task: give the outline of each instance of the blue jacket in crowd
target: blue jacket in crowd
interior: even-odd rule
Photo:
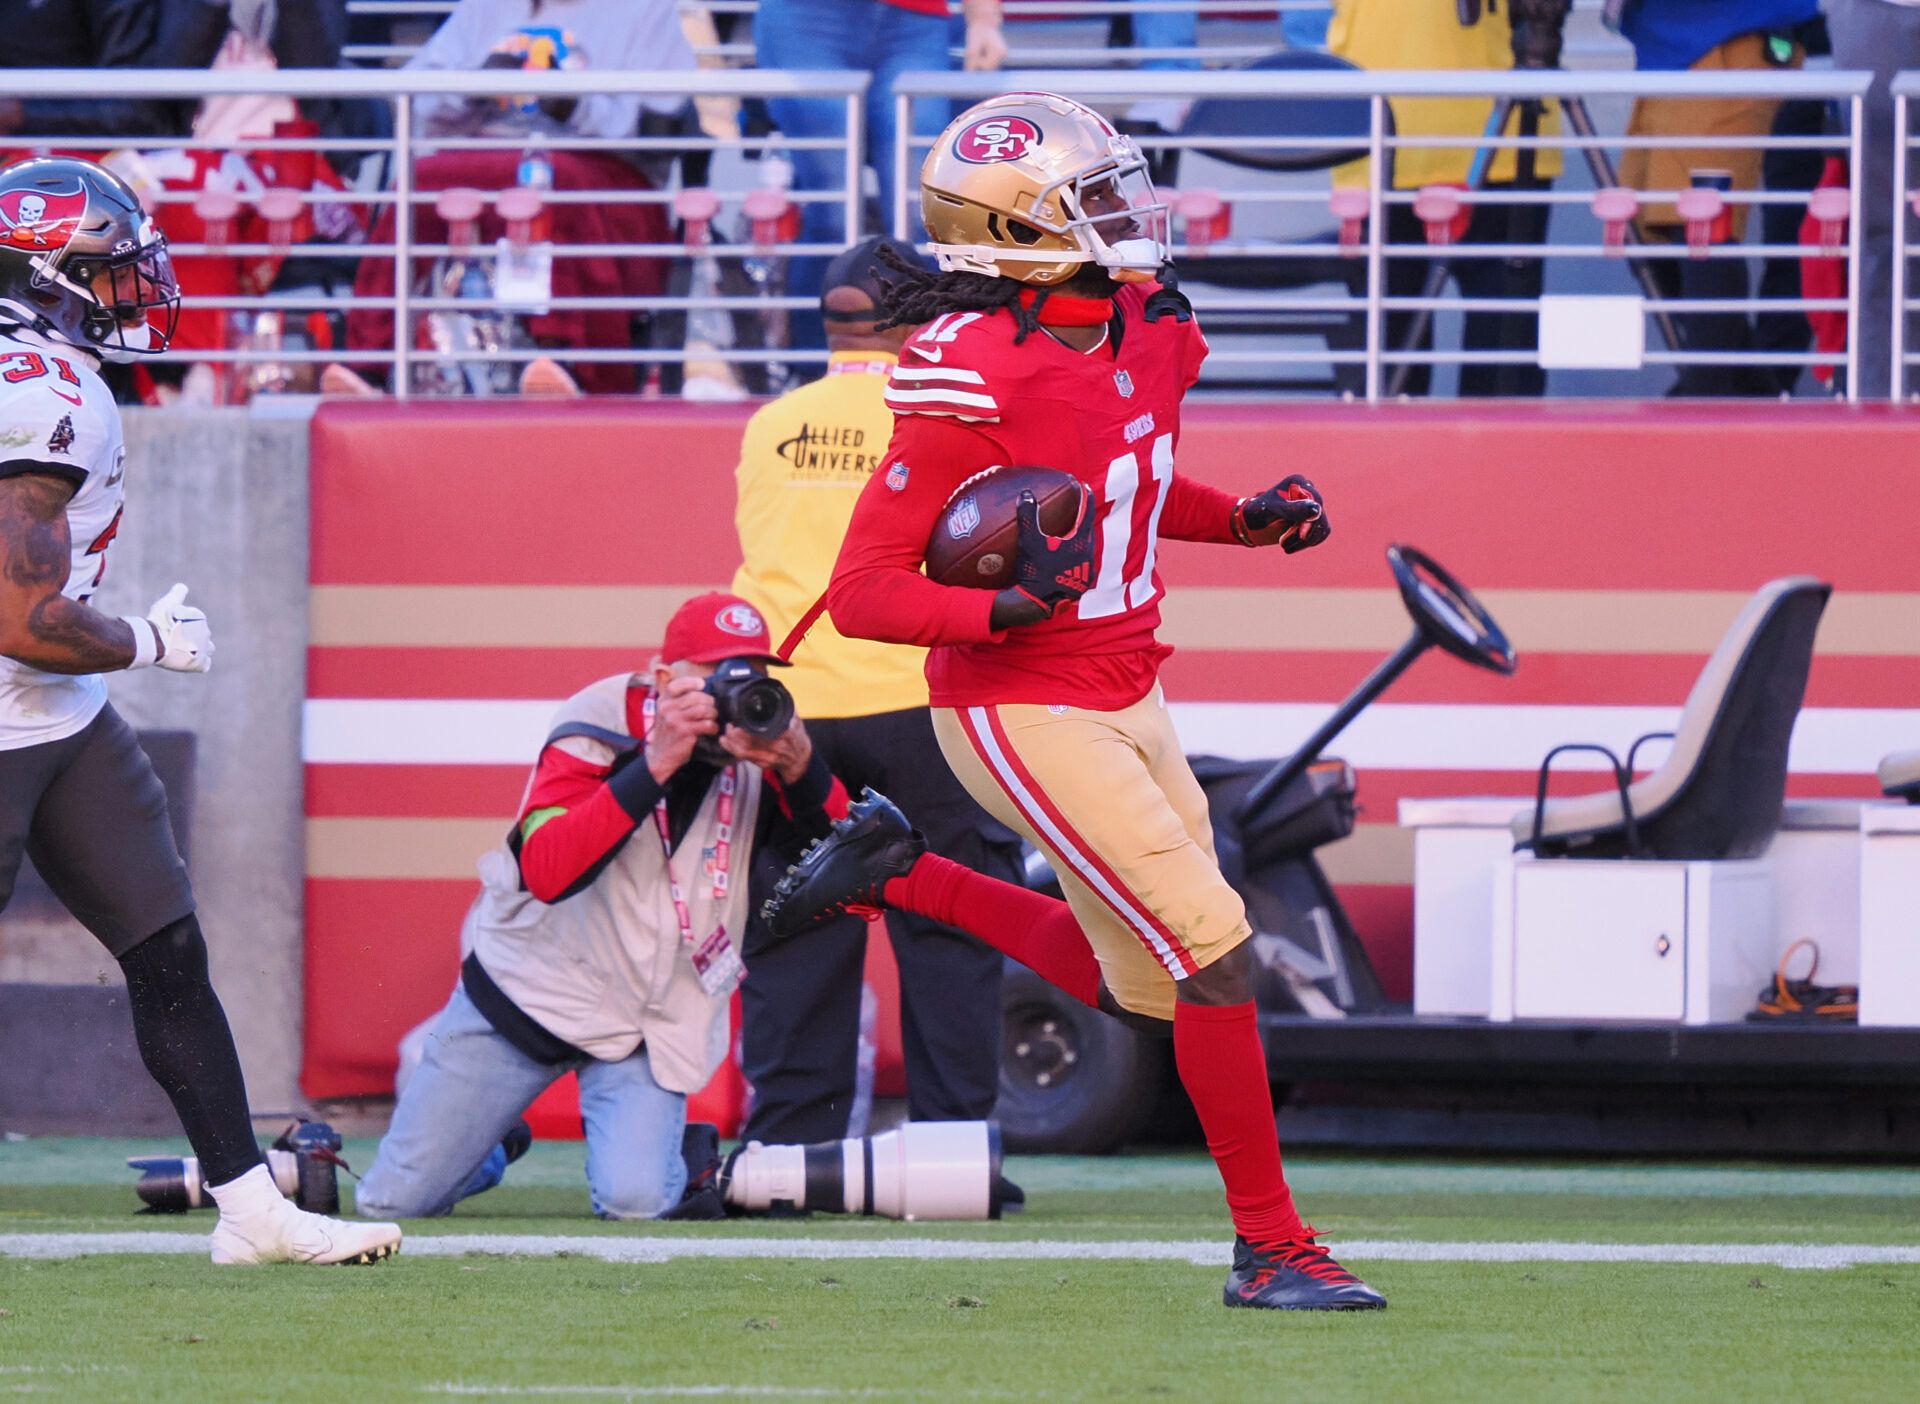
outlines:
[[[1787,31],[1819,14],[1819,0],[1627,0],[1619,29],[1634,47],[1639,70],[1686,70],[1713,49],[1731,39],[1752,32]]]

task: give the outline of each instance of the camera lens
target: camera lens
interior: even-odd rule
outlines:
[[[793,716],[793,701],[784,686],[774,679],[756,678],[741,689],[735,700],[736,721],[744,730],[759,736],[776,736],[785,732]]]

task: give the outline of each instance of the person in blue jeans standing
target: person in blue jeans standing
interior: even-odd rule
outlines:
[[[877,174],[883,226],[890,233],[894,210],[895,121],[893,82],[901,73],[952,69],[947,0],[761,0],[753,25],[758,67],[771,69],[867,71],[872,77],[865,105],[866,158]],[[962,0],[964,66],[969,72],[999,69],[1006,55],[1000,0]],[[769,101],[770,115],[781,132],[793,139],[844,138],[844,103],[838,99],[787,98]],[[844,154],[830,149],[801,149],[790,152],[798,191],[832,190],[842,185]],[[845,229],[841,205],[822,203],[804,205],[800,239],[808,243],[848,244],[859,234]],[[807,257],[790,261],[788,294],[817,299],[827,258]],[[791,321],[791,344],[798,349],[824,347],[824,332],[817,312],[794,312]],[[946,104],[925,102],[915,105],[914,135],[936,136],[952,115]],[[917,202],[911,202],[909,238],[919,234]]]

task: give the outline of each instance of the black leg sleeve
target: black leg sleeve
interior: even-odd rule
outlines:
[[[145,1065],[172,1102],[209,1185],[225,1184],[264,1161],[252,1129],[242,1071],[224,1011],[210,983],[206,946],[196,917],[190,914],[170,924],[118,958],[126,979],[136,1042]]]

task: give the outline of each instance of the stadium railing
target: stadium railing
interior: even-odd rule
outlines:
[[[1011,64],[1126,66],[1155,61],[1173,61],[1201,66],[1233,64],[1269,51],[1277,41],[1260,43],[1263,32],[1272,30],[1282,13],[1326,11],[1332,0],[1003,0],[1004,17],[1014,26],[1008,36]],[[1211,31],[1194,47],[1118,48],[1099,42],[1113,15],[1193,12]],[[455,8],[454,0],[348,0],[348,14],[421,22],[421,28],[439,22]],[[415,52],[419,43],[353,44],[343,49],[343,58],[358,62],[403,62]],[[749,30],[726,42],[694,44],[700,59],[751,63],[756,55]],[[758,0],[681,0],[680,9],[688,13],[751,18],[759,8]],[[960,0],[948,0],[950,13],[960,14]],[[957,61],[963,52],[957,47],[952,51]]]
[[[1920,249],[1920,242],[1916,242],[1911,216],[1920,216],[1920,193],[1910,175],[1910,162],[1918,145],[1912,127],[1913,103],[1920,95],[1920,73],[1902,73],[1892,83],[1894,102],[1894,139],[1898,147],[1892,170],[1893,204],[1891,215],[1891,303],[1890,360],[1892,371],[1892,399],[1899,401],[1907,399],[1913,379],[1912,367],[1920,355],[1909,322],[1910,314],[1920,309],[1920,302],[1912,297],[1911,260]]]
[[[795,242],[788,223],[777,240],[749,234],[743,207],[756,190],[747,179],[712,191],[742,238],[715,237],[696,247],[687,239],[591,243],[547,237],[538,219],[563,220],[568,207],[654,206],[666,232],[680,188],[622,174],[622,188],[582,187],[553,179],[552,162],[574,154],[666,160],[816,149],[837,153],[838,182],[830,189],[781,190],[789,215],[810,204],[837,205],[847,228],[859,228],[862,127],[867,74],[852,72],[757,71],[523,73],[344,70],[275,72],[123,70],[113,76],[116,95],[184,100],[231,96],[372,100],[391,108],[390,137],[276,136],[230,140],[183,137],[32,135],[4,141],[15,154],[51,151],[100,159],[132,152],[122,166],[138,175],[189,153],[203,159],[284,157],[287,153],[372,157],[382,175],[364,186],[298,188],[298,216],[266,221],[261,198],[288,190],[246,173],[226,225],[267,234],[246,242],[210,233],[191,241],[170,241],[177,260],[275,260],[293,256],[339,267],[347,283],[371,261],[387,261],[389,292],[344,294],[318,290],[189,296],[189,313],[387,314],[398,329],[384,345],[306,349],[178,345],[172,360],[230,365],[344,362],[389,370],[396,395],[414,393],[416,367],[515,364],[549,356],[572,365],[677,365],[693,359],[745,364],[825,360],[825,353],[771,345],[702,347],[614,345],[436,347],[416,345],[422,316],[435,313],[738,313],[757,318],[814,306],[814,299],[755,292],[696,295],[427,296],[415,289],[427,263],[456,257],[493,266],[511,252],[564,262],[599,259],[625,269],[631,260],[769,260],[779,256],[836,254],[842,244]],[[761,99],[803,97],[840,101],[845,109],[845,136],[797,139],[778,134],[712,136],[701,130],[612,138],[574,135],[426,135],[415,120],[415,101],[426,96],[573,100],[605,92],[630,97]],[[530,190],[539,214],[516,238],[456,243],[435,209],[445,188],[424,188],[418,179],[422,160],[464,153],[518,162],[533,154],[548,161],[546,187]],[[99,90],[99,75],[83,70],[21,70],[8,73],[8,94],[23,98],[84,97]],[[298,241],[299,222],[330,203],[362,216],[362,240],[336,243]],[[144,190],[164,228],[169,210],[203,210],[201,189],[170,189],[157,177]],[[503,183],[480,189],[482,218],[498,225],[501,198],[516,187]],[[416,226],[431,211],[442,242],[425,242]]]
[[[1369,121],[1343,145],[1368,156],[1364,231],[1349,251],[1366,262],[1364,283],[1357,295],[1194,294],[1202,312],[1325,314],[1344,311],[1365,317],[1363,349],[1215,349],[1213,365],[1330,364],[1363,367],[1361,389],[1369,402],[1385,398],[1393,368],[1404,365],[1529,364],[1537,351],[1402,350],[1387,344],[1386,314],[1454,311],[1540,311],[1540,300],[1389,297],[1384,279],[1387,259],[1539,258],[1552,269],[1573,260],[1613,260],[1623,296],[1635,265],[1657,260],[1846,258],[1847,293],[1830,298],[1644,299],[1641,310],[1651,326],[1641,366],[1845,367],[1848,398],[1857,397],[1861,230],[1859,181],[1851,184],[1844,238],[1830,245],[1723,243],[1610,246],[1589,188],[1459,193],[1460,203],[1540,203],[1577,210],[1596,235],[1578,243],[1446,245],[1390,243],[1385,234],[1387,207],[1414,205],[1422,191],[1386,188],[1381,178],[1396,153],[1417,149],[1561,150],[1571,163],[1589,151],[1617,153],[1628,148],[1807,150],[1846,154],[1852,171],[1862,171],[1862,108],[1868,74],[1767,70],[1709,73],[1615,72],[1097,72],[1057,71],[904,74],[895,84],[899,130],[910,132],[916,103],[976,101],[1010,89],[1054,90],[1115,112],[1139,100],[1274,99],[1277,120],[1287,100],[1365,99]],[[1838,102],[1845,114],[1847,135],[1725,136],[1631,136],[1566,129],[1534,136],[1397,135],[1389,115],[1392,100],[1423,97],[1493,99],[1771,98]],[[1682,351],[1671,336],[1671,317],[1703,314],[1846,313],[1849,327],[1844,351]],[[1229,238],[1175,244],[1185,280],[1204,287],[1207,258],[1271,259],[1275,286],[1287,287],[1286,261],[1328,259],[1326,240]],[[1232,166],[1220,167],[1218,198],[1237,216],[1263,207],[1328,212],[1331,184],[1325,172],[1295,178],[1283,189],[1269,177],[1257,188]],[[1311,151],[1336,143],[1325,131],[1289,136],[1283,131],[1223,137],[1146,130],[1137,137],[1149,156],[1174,150]],[[907,205],[907,175],[931,143],[917,137],[898,143],[893,231],[902,236],[920,231]],[[1807,191],[1726,191],[1725,206],[1805,205]],[[1674,201],[1680,191],[1638,191],[1639,204]]]

